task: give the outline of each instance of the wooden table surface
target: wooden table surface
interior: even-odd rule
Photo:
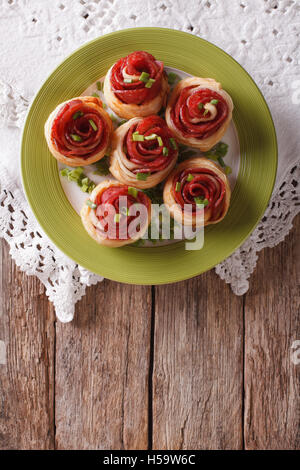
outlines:
[[[87,295],[77,304],[75,320],[70,324],[62,324],[56,320],[52,305],[48,302],[42,285],[36,278],[23,275],[10,258],[6,243],[2,242],[0,333],[1,354],[0,373],[0,449],[9,449],[294,449],[300,448],[299,429],[299,385],[300,354],[292,348],[294,341],[300,340],[299,319],[299,250],[300,216],[295,221],[293,230],[283,243],[260,253],[256,270],[251,279],[249,292],[242,297],[235,296],[227,285],[212,271],[191,280],[171,285],[154,287],[124,285],[107,281],[87,289]]]

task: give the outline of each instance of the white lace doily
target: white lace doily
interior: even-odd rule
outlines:
[[[48,1],[33,0],[1,0],[1,35],[5,40],[5,49],[0,58],[0,136],[2,144],[0,210],[0,234],[9,242],[11,255],[19,267],[28,274],[38,276],[45,286],[48,297],[54,304],[58,318],[65,323],[73,318],[75,303],[84,295],[86,286],[99,282],[102,278],[81,268],[59,251],[40,229],[26,201],[21,188],[18,164],[21,130],[28,104],[47,76],[62,59],[85,42],[98,36],[119,29],[138,26],[155,26],[175,28],[196,34],[216,44],[234,57],[252,76],[266,97],[274,119],[279,145],[279,164],[276,184],[270,204],[262,220],[247,241],[231,256],[215,268],[218,275],[231,285],[233,291],[238,295],[244,294],[249,286],[248,280],[256,265],[257,253],[265,247],[272,247],[283,240],[292,227],[292,221],[300,207],[300,197],[299,130],[300,78],[299,55],[300,46],[299,27],[300,3],[291,0],[194,0],[187,4],[186,0],[57,0]]]

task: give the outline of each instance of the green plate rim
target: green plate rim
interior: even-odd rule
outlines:
[[[127,284],[148,285],[158,285],[178,282],[195,277],[211,269],[235,252],[244,242],[250,235],[259,223],[267,207],[272,195],[276,178],[278,165],[278,146],[276,132],[274,122],[268,105],[261,91],[249,73],[229,54],[219,47],[212,43],[191,33],[184,32],[176,29],[157,27],[139,27],[135,28],[127,28],[102,35],[87,42],[75,50],[63,59],[52,71],[47,77],[35,95],[32,102],[27,111],[21,139],[20,163],[21,171],[21,179],[25,195],[30,206],[37,220],[43,231],[49,238],[62,252],[76,263],[89,270],[91,270],[90,266],[80,261],[70,254],[66,242],[60,243],[45,226],[42,219],[35,211],[33,202],[31,199],[28,182],[26,180],[24,148],[29,116],[33,109],[40,94],[47,83],[66,61],[83,49],[92,44],[104,38],[117,35],[121,33],[142,31],[165,31],[174,34],[191,37],[218,50],[219,52],[232,61],[247,75],[259,94],[265,106],[271,126],[271,136],[274,147],[274,153],[275,165],[274,169],[268,197],[261,209],[257,214],[257,220],[234,248],[224,249],[219,261],[208,264],[203,268],[199,269],[197,273],[181,275],[179,270],[175,280],[150,281],[141,279],[137,282],[132,280],[124,280],[122,276],[111,276],[101,273],[101,269],[98,271],[93,269],[92,271],[108,279]],[[153,250],[163,252],[169,251],[176,247],[183,246],[184,242],[182,241],[175,244],[166,246],[146,248],[125,247],[120,250],[131,250],[131,253],[142,250]],[[205,231],[210,230],[212,226],[208,226]],[[120,249],[112,249],[115,251]]]

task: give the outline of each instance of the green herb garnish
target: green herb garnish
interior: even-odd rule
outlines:
[[[155,81],[155,79],[150,78],[145,85],[146,88],[151,88],[153,84]]]
[[[135,141],[139,142],[140,141],[144,141],[144,135],[141,135],[137,133],[133,133],[132,136],[132,140]]]
[[[128,194],[129,194],[135,198],[137,198],[138,192],[138,190],[136,188],[132,187],[128,187]]]
[[[205,208],[207,206],[209,202],[206,198],[204,199],[203,199],[199,197],[195,197],[194,200],[197,206],[198,205],[202,205],[203,204]]]
[[[108,175],[109,173],[109,165],[108,156],[106,156],[99,161],[95,163],[96,168],[98,168],[92,173],[94,174],[102,176]]]
[[[159,146],[163,146],[163,141],[161,137],[159,136],[157,136],[157,139]]]
[[[175,83],[175,82],[179,77],[178,75],[173,72],[170,72],[168,75],[168,83],[171,85]]]
[[[75,113],[72,118],[74,119],[72,120],[75,120],[80,117],[83,116],[84,113],[80,111],[79,111]]]
[[[179,182],[176,183],[175,191],[178,192],[180,191],[181,187],[181,183]]]
[[[145,135],[145,139],[146,141],[155,139],[157,138],[157,134],[153,133],[153,134],[146,136]]]
[[[178,146],[177,148],[177,144],[174,138],[172,137],[168,140],[170,140],[170,143],[173,149],[176,150],[177,150]]]
[[[97,205],[91,201],[92,200],[87,199],[86,204],[87,205],[92,209],[96,209],[97,207]]]
[[[142,72],[139,78],[139,80],[145,83],[147,83],[148,80],[150,76],[150,74],[146,72]]]
[[[197,104],[199,105],[198,106],[199,110],[202,110],[204,106],[202,102],[201,102]]]
[[[95,92],[91,95],[94,97],[99,98],[100,97],[98,93]]]
[[[213,101],[212,99],[210,103],[214,105],[218,104],[219,100],[217,99],[213,99]]]
[[[80,142],[82,141],[82,137],[76,134],[71,134],[72,139],[75,141]]]
[[[167,147],[163,147],[163,154],[164,156],[168,156],[169,151]]]
[[[189,182],[193,180],[194,178],[194,176],[193,175],[189,173],[187,177],[187,181]]]
[[[149,175],[148,173],[137,173],[136,176],[137,180],[146,181]]]
[[[91,118],[89,121],[89,122],[94,131],[97,131],[98,129],[98,128],[95,123]]]
[[[103,83],[99,81],[97,81],[96,84],[98,90],[101,91],[103,90]]]
[[[218,160],[219,164],[223,167],[226,167],[226,165],[222,157],[220,155],[217,160]]]

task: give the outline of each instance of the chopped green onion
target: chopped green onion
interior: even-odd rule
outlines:
[[[89,186],[86,184],[81,186],[81,190],[84,192],[88,192]]]
[[[92,173],[94,174],[102,176],[110,174],[109,173],[109,163],[108,158],[106,155],[104,158],[99,161],[95,163],[95,165],[97,169]]]
[[[124,80],[124,83],[132,83],[133,80],[130,78],[124,78],[123,82]]]
[[[157,136],[157,139],[159,146],[163,146],[163,141],[161,137],[159,136]]]
[[[176,183],[175,191],[178,192],[180,191],[181,187],[181,183],[179,182]]]
[[[218,158],[215,154],[207,152],[206,154],[205,152],[205,155],[206,157],[215,161],[217,161]]]
[[[98,90],[101,91],[103,90],[103,83],[99,81],[97,81],[96,84]]]
[[[90,181],[88,177],[84,177],[81,182],[83,186],[84,185],[89,185],[89,181]]]
[[[225,170],[225,174],[227,175],[232,173],[232,170],[230,166],[226,166]]]
[[[177,148],[177,144],[174,138],[170,138],[169,141],[170,139],[170,143],[173,149],[176,150],[177,150],[178,146]]]
[[[187,177],[187,181],[189,182],[193,180],[194,176],[193,175],[189,173]]]
[[[122,216],[118,213],[117,212],[114,216],[114,221],[115,223],[119,223],[120,221],[120,216]]]
[[[102,102],[102,105],[103,109],[107,109],[107,107],[106,103]]]
[[[91,181],[88,188],[88,192],[91,193],[96,186],[96,184],[92,181]]]
[[[109,115],[111,119],[113,122],[117,122],[117,118],[112,114]]]
[[[196,155],[197,152],[193,150],[185,150],[185,151],[179,154],[179,158],[178,161],[180,162],[185,160],[191,157],[192,156]]]
[[[89,199],[86,201],[86,205],[87,205],[92,209],[96,209],[97,207],[98,206]]]
[[[82,139],[79,135],[75,134],[71,134],[71,136],[74,141],[81,142],[82,140]]]
[[[129,194],[134,197],[137,198],[138,192],[138,190],[136,188],[132,187],[128,187],[128,194]]]
[[[137,133],[138,134],[134,133],[132,135],[132,140],[135,141],[144,141],[144,135],[141,135]]]
[[[205,208],[208,205],[209,201],[205,198],[206,199],[202,199],[199,197],[195,197],[194,200],[196,204],[196,205],[200,205],[203,204]]]
[[[121,214],[123,215],[128,216],[129,212],[128,208],[124,206],[122,207],[121,208]]]
[[[145,140],[148,140],[146,141],[156,139],[158,137],[157,134],[153,133],[153,134],[146,136],[145,135]]]
[[[120,126],[126,123],[127,121],[128,120],[123,120],[125,119],[121,120],[122,121],[118,122],[118,126]]]
[[[76,112],[73,116],[73,120],[75,120],[79,117],[83,116],[84,113],[80,111]]]
[[[178,75],[172,72],[171,71],[168,75],[168,82],[170,85],[174,84],[177,79],[179,78]]]
[[[203,109],[204,106],[202,102],[201,102],[197,104],[199,105],[198,106],[199,110]]]
[[[168,156],[169,151],[167,147],[163,147],[163,154],[164,156]]]
[[[220,156],[219,155],[218,160],[219,164],[223,167],[227,166],[226,165],[222,157]]]
[[[74,181],[80,179],[83,172],[83,168],[82,167],[78,167],[74,169],[69,171],[68,173],[68,177],[70,177],[70,179]]]
[[[68,176],[68,173],[71,171],[67,168],[64,168],[60,170],[61,177],[62,176]]]
[[[203,114],[203,116],[205,116],[210,112],[208,111],[210,110],[206,109]]]
[[[98,93],[96,93],[96,92],[91,95],[94,97],[99,98],[100,97]]]
[[[98,129],[98,128],[95,123],[91,118],[89,121],[89,122],[94,131],[97,131]]]
[[[219,100],[217,99],[213,99],[213,101],[212,99],[210,103],[214,105],[218,104]]]
[[[148,173],[137,173],[136,176],[137,180],[146,181],[149,175]]]
[[[140,81],[147,83],[148,80],[150,76],[150,74],[146,72],[142,72],[139,78]]]
[[[145,85],[146,88],[151,88],[153,84],[155,81],[155,79],[150,78]]]

